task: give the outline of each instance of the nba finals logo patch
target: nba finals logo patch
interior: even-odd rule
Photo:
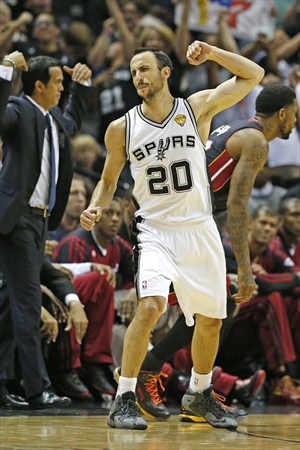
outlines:
[[[147,281],[142,281],[142,288],[145,289],[147,288]]]
[[[176,123],[182,127],[183,127],[186,121],[186,116],[182,114],[178,114],[175,118],[176,119],[174,119]]]

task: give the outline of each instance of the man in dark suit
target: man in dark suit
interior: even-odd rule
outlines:
[[[22,53],[16,51],[5,57],[0,67],[0,131],[3,141],[3,164],[0,175],[0,267],[7,285],[8,296],[0,296],[0,372],[6,371],[8,362],[5,356],[5,348],[14,338],[17,344],[26,397],[30,406],[35,409],[66,406],[71,402],[68,398],[56,396],[51,387],[42,355],[39,330],[41,307],[40,272],[44,254],[45,237],[47,229],[55,229],[59,224],[67,202],[72,176],[72,167],[69,138],[78,131],[83,118],[88,97],[91,72],[86,65],[77,63],[74,68],[62,67],[59,61],[49,57],[43,56],[32,58],[27,64]],[[63,88],[63,70],[71,76],[73,83],[72,90],[64,111],[57,107]],[[13,69],[22,69],[23,93],[18,97],[9,97]]]

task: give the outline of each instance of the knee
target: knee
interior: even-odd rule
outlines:
[[[199,315],[196,315],[196,329],[200,334],[209,335],[215,335],[220,333],[220,331],[222,324],[222,320],[220,319],[215,318],[211,318]]]
[[[137,311],[139,314],[141,320],[150,321],[157,321],[165,309],[165,301],[163,298],[159,297],[147,297],[139,300],[138,308]]]

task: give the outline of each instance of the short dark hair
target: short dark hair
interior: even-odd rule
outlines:
[[[261,212],[262,213],[271,217],[279,217],[277,212],[270,206],[265,204],[261,205],[257,206],[250,217],[254,220],[258,218]]]
[[[271,116],[282,108],[292,105],[296,97],[295,91],[291,88],[287,86],[279,84],[271,84],[264,87],[258,95],[256,99],[256,112],[265,114]]]
[[[61,62],[57,59],[52,57],[46,56],[38,56],[29,59],[28,64],[28,71],[22,71],[22,76],[23,90],[26,95],[31,95],[34,90],[36,81],[40,81],[47,84],[51,77],[49,69],[52,67],[62,67]]]
[[[289,197],[281,200],[279,207],[279,214],[284,215],[284,214],[289,213],[290,209],[295,205],[297,205],[300,201],[300,199],[297,197]]]
[[[159,70],[163,69],[165,67],[169,67],[172,75],[173,69],[173,64],[170,58],[167,54],[160,50],[156,48],[152,47],[139,47],[134,51],[134,55],[141,54],[139,53],[149,52],[153,53],[156,58]]]

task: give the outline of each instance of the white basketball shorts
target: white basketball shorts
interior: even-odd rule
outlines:
[[[206,221],[195,224],[178,224],[170,226],[145,220],[137,224],[137,245],[135,251],[135,258],[137,263],[136,286],[139,298],[151,296],[163,296],[166,300],[166,309],[170,285],[172,281],[180,307],[185,316],[187,325],[191,327],[194,323],[193,315],[197,313],[209,317],[222,319],[226,317],[226,268],[224,252],[219,233],[213,216]]]

